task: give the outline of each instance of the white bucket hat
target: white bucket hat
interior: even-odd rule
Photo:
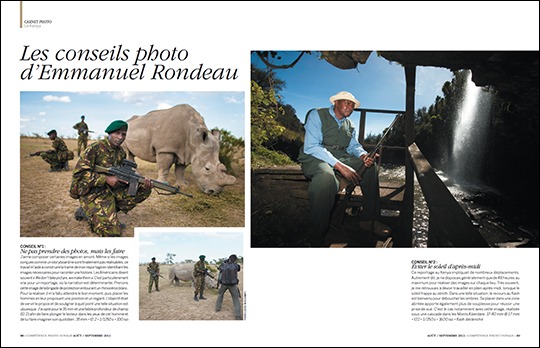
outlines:
[[[334,95],[329,98],[333,105],[334,103],[335,105],[335,101],[340,100],[347,100],[351,101],[355,103],[355,108],[358,108],[360,105],[360,103],[350,92],[342,91]]]

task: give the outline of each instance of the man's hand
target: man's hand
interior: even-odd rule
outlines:
[[[343,163],[339,162],[337,162],[334,167],[335,169],[339,171],[344,178],[353,183],[356,185],[360,182],[360,178],[358,174],[354,169],[347,165]]]
[[[128,182],[120,179],[118,177],[111,175],[107,175],[106,178],[106,183],[110,186],[114,188],[120,185],[121,184],[128,184]]]
[[[142,183],[143,188],[147,190],[152,188],[153,187],[153,183],[152,183],[151,179],[150,179],[146,177],[144,179],[144,183]]]
[[[379,157],[379,153],[375,154],[374,158],[370,157],[366,154],[361,155],[360,158],[364,163],[364,165],[368,168],[370,168],[375,163],[375,159]]]

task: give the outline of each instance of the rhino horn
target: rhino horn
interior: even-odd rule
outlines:
[[[217,168],[219,173],[218,184],[218,185],[222,187],[227,185],[231,185],[235,183],[236,179],[235,177],[226,173],[226,168],[224,164],[220,163]]]

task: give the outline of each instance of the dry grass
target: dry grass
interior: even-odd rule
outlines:
[[[207,300],[194,301],[193,297],[194,293],[191,283],[187,282],[177,286],[172,284],[168,279],[169,270],[172,265],[160,265],[160,271],[164,278],[159,278],[160,292],[153,291],[148,294],[148,288],[149,274],[146,270],[146,265],[139,266],[139,320],[235,320],[234,308],[229,291],[225,292],[222,307],[220,312],[215,312],[215,307],[217,296],[217,289],[207,289],[204,294]],[[243,264],[242,269],[238,274],[240,294],[243,298]],[[241,297],[240,302],[243,309],[243,300]]]
[[[97,235],[92,233],[85,222],[79,222],[74,219],[74,213],[79,205],[77,200],[72,199],[68,193],[71,180],[72,171],[48,173],[49,165],[38,156],[30,157],[30,153],[40,150],[45,150],[51,148],[51,141],[47,138],[21,137],[20,166],[20,237],[92,237]],[[192,194],[194,199],[181,195],[159,195],[154,191],[149,198],[127,214],[119,213],[119,220],[128,226],[122,236],[133,237],[134,226],[141,227],[243,227],[245,223],[245,194],[244,163],[236,160],[234,168],[237,180],[234,185],[225,187],[220,196],[207,196],[200,191],[188,167],[185,178],[191,184],[180,187],[183,192]],[[157,165],[137,159],[139,173],[154,179],[157,178]],[[76,139],[66,139],[66,145],[76,153]],[[176,185],[172,169],[169,175],[169,184]],[[69,162],[70,169],[75,168],[76,159]]]

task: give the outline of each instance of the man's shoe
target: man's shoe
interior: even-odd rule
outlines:
[[[360,221],[360,226],[359,224],[360,229],[372,232],[376,235],[380,237],[389,237],[391,233],[391,231],[389,227],[383,224],[379,221],[374,220],[376,221]]]

